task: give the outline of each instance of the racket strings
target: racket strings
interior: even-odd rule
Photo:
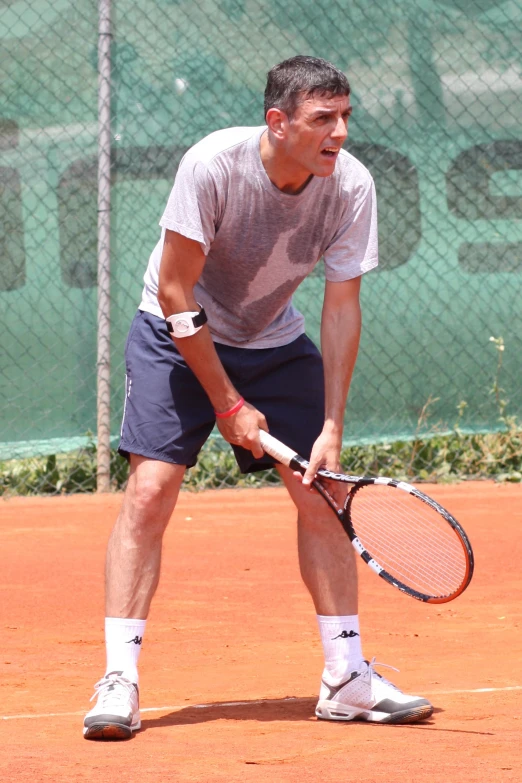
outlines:
[[[418,548],[397,543],[394,539],[382,536],[376,531],[371,531],[367,527],[363,534],[359,535],[360,540],[376,561],[390,573],[408,585],[421,592],[430,594],[443,595],[453,592],[461,583],[465,574],[465,568],[454,568],[450,562],[441,562],[440,557],[430,557],[424,550],[420,555]],[[462,560],[462,549],[455,554]]]
[[[361,504],[364,503],[364,513],[368,520],[368,526],[374,523],[382,524],[384,518],[389,523],[385,530],[374,528],[379,530],[379,536],[385,537],[391,525],[410,534],[415,531],[417,542],[424,538],[425,545],[432,544],[436,546],[450,546],[458,551],[460,545],[451,528],[442,516],[417,498],[406,493],[401,494],[393,487],[387,488],[386,496],[383,496],[381,487],[372,485],[364,488],[365,494],[361,499],[360,491],[357,497],[357,511],[360,517],[362,511]],[[405,541],[401,547],[413,547],[413,542]],[[390,496],[389,489],[395,494]]]
[[[433,596],[446,596],[457,591],[465,579],[468,568],[467,558],[458,534],[438,511],[407,491],[386,485],[367,485],[357,490],[352,499],[350,510],[351,521],[356,534],[364,547],[382,568],[408,586],[419,592]]]
[[[365,526],[364,538],[368,541],[371,533],[373,533],[372,541],[380,541],[370,551],[375,552],[378,547],[387,553],[389,560],[394,559],[395,563],[400,566],[405,558],[418,558],[418,546],[409,541],[398,542],[388,534],[383,534],[376,524],[372,532],[370,522],[369,521]],[[447,552],[448,560],[446,564],[446,572],[456,580],[460,580],[463,575],[459,563],[455,559],[460,560],[462,555],[462,549],[455,536],[448,541],[440,539],[436,542],[432,541],[428,542],[424,541],[423,545],[427,549],[428,545],[440,547],[448,544],[453,551]],[[429,578],[433,577],[433,564],[441,560],[437,557],[430,557],[426,549],[423,561],[417,563],[415,570]],[[358,524],[359,530],[362,525]],[[400,535],[404,535],[403,530]]]
[[[393,504],[390,498],[377,497],[374,491],[372,498],[367,498],[368,492],[366,488],[364,513],[365,521],[359,520],[358,530],[364,525],[367,531],[373,528],[374,534],[379,536],[382,541],[387,541],[389,546],[393,546],[395,541],[397,552],[408,551],[412,553],[417,551],[419,544],[424,545],[426,557],[429,557],[428,547],[451,549],[453,556],[461,550],[461,546],[452,529],[438,513],[433,511],[430,518],[426,519],[426,509],[422,507],[422,514],[419,514],[419,499],[415,497],[408,506],[408,496],[393,495]],[[411,537],[404,540],[395,540],[389,533],[407,535]],[[360,518],[362,512],[360,499],[356,510]],[[382,529],[383,520],[388,524]],[[439,527],[433,525],[434,520]],[[450,569],[452,563],[450,559]]]
[[[370,551],[373,546],[373,557],[389,574],[420,593],[432,596],[439,596],[450,595],[457,590],[463,580],[465,570],[460,578],[446,574],[441,575],[434,572],[434,567],[439,567],[440,563],[432,563],[431,568],[428,563],[423,566],[417,562],[413,567],[403,562],[404,552],[400,553],[394,558],[388,549],[385,553],[366,541],[363,546]]]
[[[454,592],[460,584],[462,580],[451,579],[449,582],[447,577],[441,578],[428,569],[428,565],[424,568],[418,565],[414,568],[406,566],[400,559],[391,557],[389,551],[386,555],[380,552],[373,556],[375,560],[390,574],[405,584],[421,593],[430,595],[439,596],[448,595]]]

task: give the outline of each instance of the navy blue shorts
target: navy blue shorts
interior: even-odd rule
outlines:
[[[167,330],[164,320],[146,312],[138,311],[132,323],[125,348],[126,370],[125,400],[119,453],[128,458],[132,454],[190,467],[196,464],[198,454],[215,425],[215,414],[206,393],[177,350]],[[305,334],[283,347],[261,349],[247,349],[215,344],[218,355],[233,384],[243,397],[265,415],[270,433],[307,458],[324,425],[324,380],[322,359],[318,350]],[[232,445],[241,472],[246,473],[266,469],[275,463],[268,455],[256,460],[249,451]]]

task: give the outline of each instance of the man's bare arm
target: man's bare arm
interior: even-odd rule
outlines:
[[[206,259],[200,244],[175,232],[166,230],[159,276],[158,300],[165,318],[173,314],[199,310],[194,294],[194,287],[202,273]],[[230,409],[241,397],[226,373],[215,349],[208,326],[204,325],[195,335],[183,338],[173,338],[175,345],[204,388],[215,410],[221,413]],[[238,413],[226,419],[218,419],[218,428],[227,441],[248,449],[258,458],[264,454],[259,441],[258,428],[268,429],[263,415],[247,402]]]
[[[361,277],[341,282],[326,282],[321,324],[321,347],[324,365],[325,381],[325,423],[321,434],[315,443],[312,452],[309,469],[303,478],[303,483],[309,485],[319,467],[324,466],[333,471],[338,471],[342,440],[345,407],[359,346],[361,327],[361,312],[359,300]]]

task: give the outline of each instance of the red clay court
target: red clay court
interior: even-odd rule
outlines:
[[[81,729],[95,681],[103,674],[103,565],[106,540],[122,498],[118,495],[11,499],[0,502],[2,616],[0,781],[102,781],[128,783],[240,781],[398,783],[440,782],[495,783],[522,781],[522,591],[521,560],[522,486],[483,482],[429,487],[425,490],[449,508],[464,526],[474,545],[476,571],[468,591],[454,602],[440,606],[421,604],[393,590],[361,564],[361,616],[365,654],[402,669],[401,673],[379,670],[405,690],[431,698],[437,711],[429,721],[409,727],[318,722],[313,715],[322,665],[322,653],[313,607],[298,574],[293,508],[283,489],[235,490],[183,494],[166,535],[162,579],[150,618],[141,658],[142,730],[126,743],[85,742]]]

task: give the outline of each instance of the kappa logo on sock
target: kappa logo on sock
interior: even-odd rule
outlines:
[[[332,638],[331,640],[334,640],[338,638],[344,638],[342,639],[348,638],[352,638],[359,635],[360,634],[356,632],[352,630],[351,629],[349,633],[345,630],[344,630],[337,636]]]
[[[127,641],[126,643],[133,643],[137,645],[141,645],[142,643],[142,637],[136,636],[132,639]]]

